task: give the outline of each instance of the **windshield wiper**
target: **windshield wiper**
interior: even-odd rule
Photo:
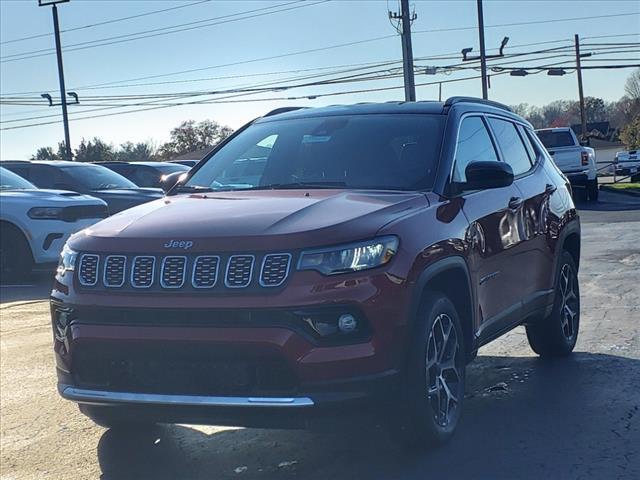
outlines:
[[[326,182],[320,181],[318,182],[301,182],[281,183],[277,183],[257,186],[244,189],[237,189],[240,190],[265,190],[288,189],[320,189],[343,188],[347,187],[346,182]]]
[[[216,191],[213,188],[204,186],[196,185],[179,185],[175,187],[175,192],[180,193],[203,193]]]

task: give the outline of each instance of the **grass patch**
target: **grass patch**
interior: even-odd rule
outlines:
[[[637,183],[622,183],[612,184],[608,186],[611,188],[617,190],[627,190],[636,191],[640,192],[640,183],[635,182]]]
[[[636,182],[630,183],[622,183],[603,185],[602,187],[604,190],[615,191],[622,193],[625,193],[633,195],[640,196],[640,183]]]

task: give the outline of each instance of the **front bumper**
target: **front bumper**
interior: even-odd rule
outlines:
[[[251,426],[289,426],[288,412],[295,411],[295,426],[305,426],[308,419],[330,411],[361,408],[365,405],[386,404],[398,390],[399,372],[404,361],[409,302],[407,285],[379,270],[372,275],[354,274],[339,278],[322,276],[314,272],[299,272],[296,282],[277,294],[198,297],[172,295],[91,294],[75,290],[69,279],[58,277],[54,286],[51,309],[59,387],[61,396],[87,407],[106,406],[128,418],[143,416],[158,422],[196,423]],[[342,341],[325,341],[313,335],[305,322],[294,323],[300,312],[338,312],[344,310],[353,312],[366,320],[367,334]]]

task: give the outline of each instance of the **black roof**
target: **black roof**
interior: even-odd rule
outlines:
[[[360,103],[349,105],[335,105],[323,107],[303,108],[290,107],[277,109],[268,113],[257,121],[261,123],[276,120],[304,118],[327,116],[379,114],[446,114],[452,105],[467,104],[475,110],[489,112],[498,112],[515,118],[519,118],[505,105],[496,102],[470,97],[451,97],[446,102],[432,101],[405,102],[397,101],[379,103]]]

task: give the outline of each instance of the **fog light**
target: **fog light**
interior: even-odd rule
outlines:
[[[322,336],[327,336],[335,334],[337,331],[335,320],[319,319],[314,318],[310,317],[306,317],[302,319],[311,326],[316,332]]]
[[[341,333],[347,334],[355,331],[358,326],[356,318],[350,314],[342,314],[338,320],[338,327]]]

